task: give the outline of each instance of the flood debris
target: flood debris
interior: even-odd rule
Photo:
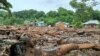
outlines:
[[[88,56],[99,56],[100,54],[100,30],[98,29],[92,30],[94,29],[77,29],[64,27],[61,23],[60,27],[58,24],[58,26],[50,27],[44,27],[28,26],[22,26],[18,27],[14,26],[0,26],[1,27],[0,30],[0,56],[11,56],[10,53],[13,53],[10,50],[11,46],[13,46],[13,45],[18,47],[18,46],[22,48],[18,48],[17,49],[22,50],[22,49],[24,50],[23,53],[19,52],[21,54],[18,56],[85,56],[83,55]],[[16,50],[16,49],[16,48],[12,48],[13,51]],[[25,41],[28,40],[28,41],[24,43],[21,41]],[[18,44],[19,43],[21,44]]]

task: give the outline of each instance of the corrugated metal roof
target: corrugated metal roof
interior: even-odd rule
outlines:
[[[99,24],[99,21],[97,20],[90,20],[84,23],[82,24]]]
[[[38,26],[45,26],[46,25],[44,21],[37,21],[36,24]]]

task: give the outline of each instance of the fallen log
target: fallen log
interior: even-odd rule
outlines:
[[[72,50],[85,49],[93,49],[91,48],[98,50],[100,50],[100,45],[97,45],[89,43],[81,44],[76,44],[72,43],[70,44],[66,44],[60,45],[58,50],[57,51],[57,56],[61,56],[66,54],[67,53]]]
[[[100,45],[96,45],[98,46],[93,47],[93,49],[98,50],[100,51]]]
[[[77,44],[76,44],[70,43],[72,44],[68,44],[60,45],[58,50],[57,51],[57,56],[61,56],[72,50],[78,49],[79,48]]]
[[[95,47],[95,45],[90,43],[87,43],[83,44],[79,44],[78,43],[79,49],[86,49]]]

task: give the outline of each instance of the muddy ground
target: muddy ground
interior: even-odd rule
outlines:
[[[23,26],[19,27],[13,26],[0,26],[0,56],[10,56],[8,55],[9,53],[9,47],[13,44],[18,42],[17,38],[18,39],[20,37],[24,38],[25,37],[31,38],[33,42],[37,42],[34,44],[35,48],[34,46],[35,55],[32,56],[99,56],[100,56],[100,29],[80,29],[68,28],[61,26],[47,27],[43,27],[27,26]],[[66,46],[68,45],[69,47],[64,49],[63,45],[67,45]],[[74,44],[78,46],[77,48],[73,48],[75,47]],[[58,51],[59,47],[63,48],[60,51],[59,49]],[[28,52],[27,56],[30,56],[31,56]],[[61,55],[58,55],[58,53],[61,53]],[[65,51],[66,50],[68,49],[68,51]],[[45,54],[45,55],[43,54],[44,52]],[[71,43],[71,47],[70,45]],[[40,51],[41,49],[41,53]],[[64,51],[62,51],[63,49]]]

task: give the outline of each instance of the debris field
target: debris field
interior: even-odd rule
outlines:
[[[9,56],[9,49],[11,45],[18,42],[18,38],[22,38],[26,37],[30,38],[33,42],[33,44],[34,48],[28,48],[27,53],[26,51],[25,56],[100,56],[100,29],[81,29],[67,28],[63,26],[58,26],[48,27],[44,27],[28,26],[19,26],[21,27],[13,26],[0,26],[0,56]]]

